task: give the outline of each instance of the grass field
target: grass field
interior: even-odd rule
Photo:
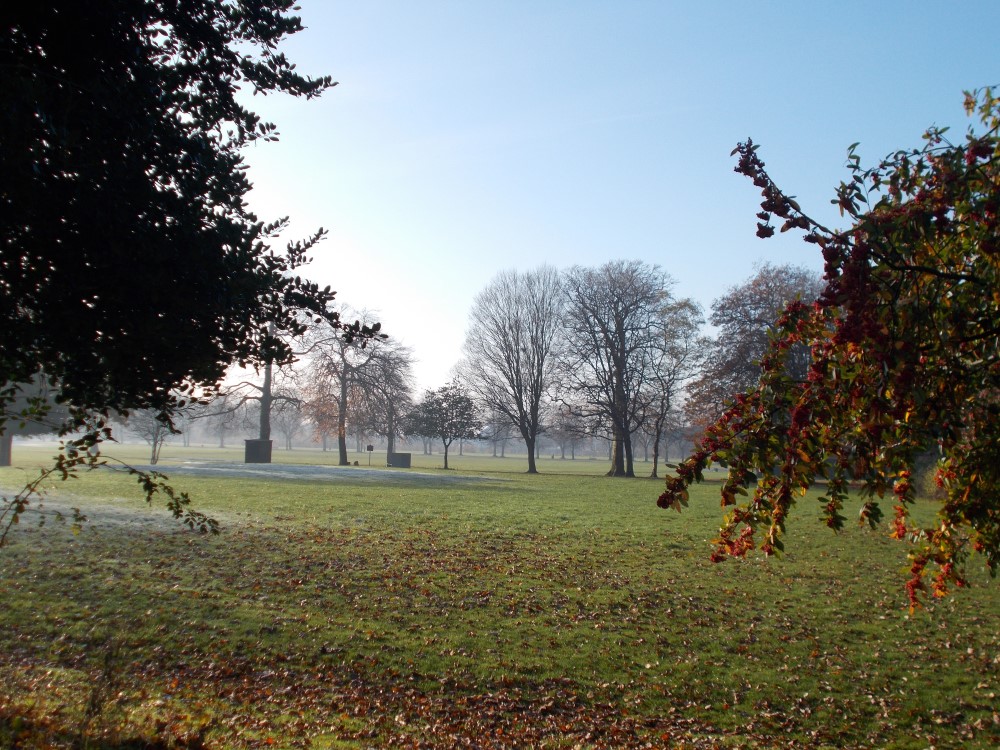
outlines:
[[[104,470],[52,487],[47,509],[77,506],[91,519],[80,532],[28,512],[0,557],[0,747],[237,747],[660,747],[991,748],[1000,745],[1000,589],[978,568],[970,572],[974,587],[910,615],[905,599],[906,546],[856,527],[836,536],[817,523],[818,510],[807,496],[790,524],[786,557],[709,563],[710,540],[720,520],[715,484],[700,486],[684,515],[656,509],[660,481],[605,479],[606,462],[541,460],[541,476],[525,476],[523,459],[453,456],[454,471],[439,471],[441,456],[414,456],[415,468],[372,477],[363,453],[359,469],[344,469],[331,479],[211,477],[176,472],[171,479],[224,527],[220,536],[194,535],[141,502],[133,479]],[[163,470],[185,461],[239,461],[238,452],[166,447]],[[278,463],[332,463],[332,454],[275,451]],[[52,449],[17,445],[15,463],[42,462]],[[0,487],[15,488],[25,471],[0,469]],[[125,447],[123,458],[143,462],[142,448]]]

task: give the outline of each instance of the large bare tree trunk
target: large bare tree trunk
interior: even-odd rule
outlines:
[[[395,417],[396,413],[395,406],[390,399],[387,408],[387,420],[386,431],[387,453],[395,453],[395,443],[396,421]]]
[[[273,402],[272,388],[273,366],[272,362],[268,361],[265,365],[263,379],[259,401],[260,408],[259,431],[258,439],[262,440],[269,440],[271,435],[271,410]]]
[[[528,453],[528,466],[527,473],[532,474],[536,474],[538,473],[536,461],[536,437],[531,435],[527,435],[524,437]]]
[[[629,476],[626,472],[625,450],[624,441],[620,435],[616,435],[611,444],[611,467],[606,476],[619,477]]]
[[[338,437],[339,465],[344,466],[349,465],[347,451],[346,418],[348,386],[348,378],[345,372],[340,379],[339,411],[338,416]]]

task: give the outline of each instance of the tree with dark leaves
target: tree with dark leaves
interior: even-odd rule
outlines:
[[[241,152],[248,145],[275,139],[278,131],[247,108],[239,91],[316,97],[335,84],[331,79],[302,76],[277,48],[281,40],[303,28],[289,1],[245,0],[240,2],[117,0],[95,3],[58,0],[37,5],[6,3],[0,13],[0,265],[0,431],[9,420],[43,416],[48,404],[37,399],[19,414],[10,410],[26,383],[47,382],[70,414],[53,428],[82,436],[67,440],[53,470],[60,475],[96,461],[95,449],[106,436],[109,413],[151,408],[166,419],[192,397],[214,390],[229,366],[288,361],[287,334],[301,334],[306,319],[324,319],[350,336],[369,332],[342,325],[331,305],[333,293],[294,274],[323,231],[276,252],[268,243],[287,226],[287,219],[266,223],[246,209],[246,196],[251,187]],[[153,476],[142,476],[145,486],[168,492],[171,509],[180,516],[187,501]],[[7,502],[8,518],[15,518],[28,501],[23,493]],[[203,517],[187,516],[189,522],[202,524]]]
[[[407,419],[407,434],[441,440],[444,450],[444,469],[448,469],[448,455],[450,446],[456,439],[461,440],[474,439],[478,437],[482,426],[475,403],[466,390],[457,381],[443,387],[425,392],[423,398],[411,411]]]

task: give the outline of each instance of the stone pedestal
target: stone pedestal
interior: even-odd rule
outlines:
[[[8,433],[0,435],[0,467],[11,466],[12,458],[12,444],[13,434]]]
[[[245,463],[271,463],[272,445],[272,440],[248,439],[245,442]]]

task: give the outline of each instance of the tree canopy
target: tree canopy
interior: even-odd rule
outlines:
[[[456,381],[437,389],[426,391],[420,402],[415,405],[408,415],[406,433],[413,435],[441,440],[444,450],[444,468],[448,470],[448,459],[449,449],[454,440],[476,439],[479,435],[482,426],[475,403],[463,386]]]
[[[358,411],[363,413],[367,398],[366,392],[374,390],[377,379],[383,374],[377,364],[384,351],[392,348],[378,341],[372,346],[367,346],[368,341],[347,339],[317,328],[308,347],[310,362],[308,380],[312,399],[330,401],[336,407],[320,407],[319,412],[325,411],[336,416],[335,422],[338,439],[339,462],[341,466],[349,464],[347,441],[348,427]]]
[[[722,412],[727,398],[756,386],[761,373],[759,362],[767,351],[771,334],[782,311],[788,303],[798,298],[810,301],[818,297],[822,289],[820,274],[800,267],[762,263],[756,269],[756,273],[744,283],[730,288],[712,303],[711,324],[719,329],[715,340],[705,347],[706,354],[699,377],[689,386],[685,410],[692,423],[703,425],[714,421]],[[809,349],[800,343],[793,348],[786,364],[795,378],[804,377],[809,364]]]
[[[950,142],[944,129],[928,129],[923,147],[894,152],[874,167],[863,169],[853,146],[849,151],[850,178],[839,187],[835,202],[852,225],[837,232],[817,223],[771,181],[752,141],[739,144],[737,171],[751,178],[763,195],[757,235],[772,236],[779,219],[781,231],[796,229],[821,250],[825,261],[824,289],[813,305],[800,301],[787,305],[763,361],[759,385],[735,398],[668,482],[658,505],[679,508],[687,503],[687,488],[711,462],[729,467],[721,502],[731,510],[717,540],[717,559],[759,548],[768,555],[781,550],[786,518],[800,495],[820,478],[825,521],[834,530],[844,526],[843,504],[852,482],[859,484],[865,499],[859,521],[876,526],[882,516],[878,501],[890,496],[893,508],[890,536],[914,540],[908,592],[914,606],[927,589],[937,596],[964,582],[963,567],[971,553],[981,553],[993,575],[1000,561],[1000,133],[1000,102],[989,88],[965,95],[967,112],[978,115],[982,127],[971,126],[963,140]],[[907,512],[917,498],[914,473],[917,458],[929,448],[939,455],[934,480],[942,499],[935,523],[920,529]],[[812,358],[805,378],[795,378],[784,364],[796,344],[808,345]]]
[[[660,361],[658,354],[670,337],[665,335],[668,311],[673,300],[670,291],[673,281],[661,268],[643,262],[618,260],[607,263],[598,268],[572,267],[564,275],[565,307],[561,362],[562,387],[571,395],[572,402],[564,404],[582,419],[610,427],[612,450],[611,476],[635,477],[632,435],[647,420],[650,394],[649,384],[656,381],[653,364]]]
[[[274,139],[278,131],[245,107],[246,94],[283,93],[311,98],[336,85],[329,77],[303,77],[277,48],[284,38],[302,29],[290,0],[246,0],[242,2],[115,0],[95,4],[61,0],[40,5],[4,4],[0,42],[0,315],[0,431],[9,418],[19,384],[45,379],[71,409],[71,420],[56,427],[88,429],[85,445],[99,442],[108,412],[150,408],[167,418],[194,390],[214,388],[230,365],[287,360],[291,353],[281,334],[302,332],[305,319],[318,318],[342,325],[330,306],[334,293],[293,274],[323,231],[276,252],[268,244],[288,223],[284,218],[267,224],[248,210],[245,199],[251,187],[240,150],[250,144]],[[347,326],[347,335],[365,331]]]

